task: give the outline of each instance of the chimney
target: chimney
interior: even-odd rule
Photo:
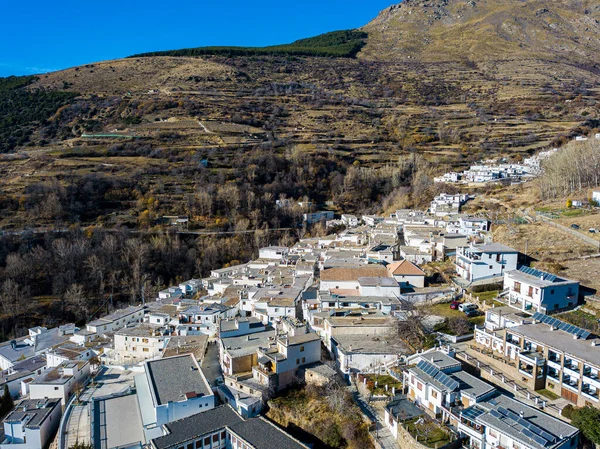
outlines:
[[[597,344],[598,343],[594,340],[591,341],[591,346],[595,347]]]
[[[520,418],[524,418],[524,413],[522,410],[519,414]]]
[[[576,340],[580,337],[577,335],[573,335],[573,339]]]

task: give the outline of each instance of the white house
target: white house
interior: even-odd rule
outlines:
[[[83,386],[89,377],[90,373],[90,365],[86,360],[81,362],[66,362],[52,369],[46,371],[29,384],[30,399],[56,398],[60,399],[63,405],[67,403],[77,385]]]
[[[46,398],[37,400],[26,400],[22,401],[4,418],[3,422],[4,432],[3,439],[0,443],[0,449],[41,449],[47,447],[51,442],[59,426],[61,415],[61,403],[59,400]]]
[[[518,251],[504,245],[496,243],[490,244],[473,244],[467,247],[461,247],[457,248],[456,263],[455,265],[458,276],[469,283],[476,281],[503,276],[507,271],[516,270],[518,261]]]
[[[600,204],[600,191],[593,191],[592,194],[592,200],[598,204]]]
[[[200,366],[192,354],[186,354],[144,362],[144,373],[135,376],[135,382],[140,409],[144,411],[142,415],[144,429],[153,436],[162,435],[162,425],[188,417],[215,408],[215,397],[209,384]]]
[[[262,385],[278,390],[282,389],[297,381],[299,368],[320,361],[321,357],[321,338],[315,333],[310,333],[306,332],[293,335],[288,334],[278,337],[276,343],[263,348],[258,348],[258,364],[252,368],[254,378]]]
[[[358,226],[359,222],[358,218],[354,215],[348,214],[343,214],[342,213],[341,218],[342,223],[349,227],[354,227]]]
[[[131,306],[125,309],[118,310],[104,317],[94,320],[87,324],[87,330],[95,333],[99,335],[103,335],[108,332],[113,332],[130,324],[142,322],[144,317],[144,311],[143,307]]]
[[[259,248],[259,259],[277,260],[281,260],[287,258],[289,251],[289,247],[277,246],[271,246],[267,247]]]
[[[401,287],[412,287],[423,288],[425,285],[425,272],[408,260],[404,260],[395,262],[387,266],[388,271],[395,280],[399,283]]]
[[[355,335],[340,333],[331,337],[331,349],[337,368],[343,375],[347,377],[354,373],[362,372],[369,373],[382,371],[389,367],[397,365],[405,356],[411,353],[410,348],[390,333],[384,333],[377,335],[362,334],[357,332]]]
[[[367,265],[358,267],[344,268],[333,268],[322,270],[320,274],[320,289],[342,294],[357,294],[360,288],[359,278],[387,277],[389,275],[385,267],[378,265]]]
[[[125,328],[118,331],[114,334],[114,359],[115,363],[135,364],[147,359],[153,358],[159,356],[166,345],[169,337],[164,327],[158,326],[154,326],[146,324],[141,324],[132,328]]]
[[[579,282],[559,277],[555,275],[528,267],[522,267],[518,270],[509,271],[504,274],[504,290],[508,289],[507,297],[509,305],[524,311],[535,311],[543,313],[571,308],[577,305],[579,292]]]

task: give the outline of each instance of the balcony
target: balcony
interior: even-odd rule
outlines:
[[[564,375],[563,376],[563,380],[562,385],[567,388],[572,390],[577,391],[578,389],[579,380],[566,374]]]
[[[549,351],[548,356],[548,360],[555,363],[560,364],[562,360],[561,357],[561,356],[556,353]]]
[[[560,380],[560,373],[558,370],[554,369],[548,369],[547,376],[549,378],[557,382],[561,381]]]
[[[592,368],[586,365],[584,365],[583,372],[583,376],[587,377],[593,380],[598,380],[598,371],[596,370],[592,370]]]
[[[573,371],[579,372],[579,363],[574,361],[570,359],[565,359],[564,368],[569,369]]]
[[[584,383],[582,386],[582,394],[583,394],[587,397],[596,401],[600,400],[599,399],[599,393],[598,389],[589,385]]]

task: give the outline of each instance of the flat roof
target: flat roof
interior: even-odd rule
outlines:
[[[554,330],[547,324],[539,323],[525,324],[507,329],[507,332],[512,333],[520,334],[527,338],[565,352],[574,356],[579,359],[594,365],[600,367],[600,339],[596,338],[590,338],[585,340],[580,338],[575,339],[573,335],[558,329]],[[591,346],[593,341],[596,346]]]
[[[93,407],[94,419],[93,423],[94,427],[94,440],[93,444],[96,449],[107,449],[142,444],[146,442],[143,429],[140,410],[136,394],[118,397],[98,400],[94,400]]]
[[[241,336],[229,337],[221,338],[221,343],[225,349],[225,351],[233,357],[239,357],[251,354],[257,351],[259,347],[268,347],[271,341],[270,338],[274,339],[277,335],[277,331],[269,328],[269,330],[263,331]]]
[[[357,353],[368,354],[400,354],[405,355],[411,352],[410,348],[403,342],[394,336],[388,335],[375,335],[371,336],[365,335],[335,335],[331,338],[338,343],[338,346],[342,352],[357,354]]]
[[[478,403],[477,406],[487,411],[476,418],[476,422],[480,423],[495,429],[509,436],[513,439],[522,443],[527,447],[534,449],[546,449],[561,446],[565,438],[570,438],[578,432],[576,428],[564,422],[545,413],[502,394],[500,394]],[[547,433],[556,440],[553,444],[548,445],[543,444],[528,436],[524,426],[508,416],[503,412],[507,411],[515,414],[515,418],[523,414],[524,423],[532,424]]]
[[[432,352],[421,354],[421,358],[425,359],[442,371],[449,368],[462,367],[461,363],[456,359],[440,351],[432,351]]]
[[[502,244],[498,243],[491,243],[487,244],[472,244],[473,248],[482,252],[487,253],[518,253],[518,251],[512,248]]]

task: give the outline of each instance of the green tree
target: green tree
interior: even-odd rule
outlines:
[[[600,421],[600,410],[594,408],[589,406],[587,406],[577,410],[573,413],[572,424],[578,428],[582,432],[585,437],[596,445],[600,444],[600,427],[598,424]]]

